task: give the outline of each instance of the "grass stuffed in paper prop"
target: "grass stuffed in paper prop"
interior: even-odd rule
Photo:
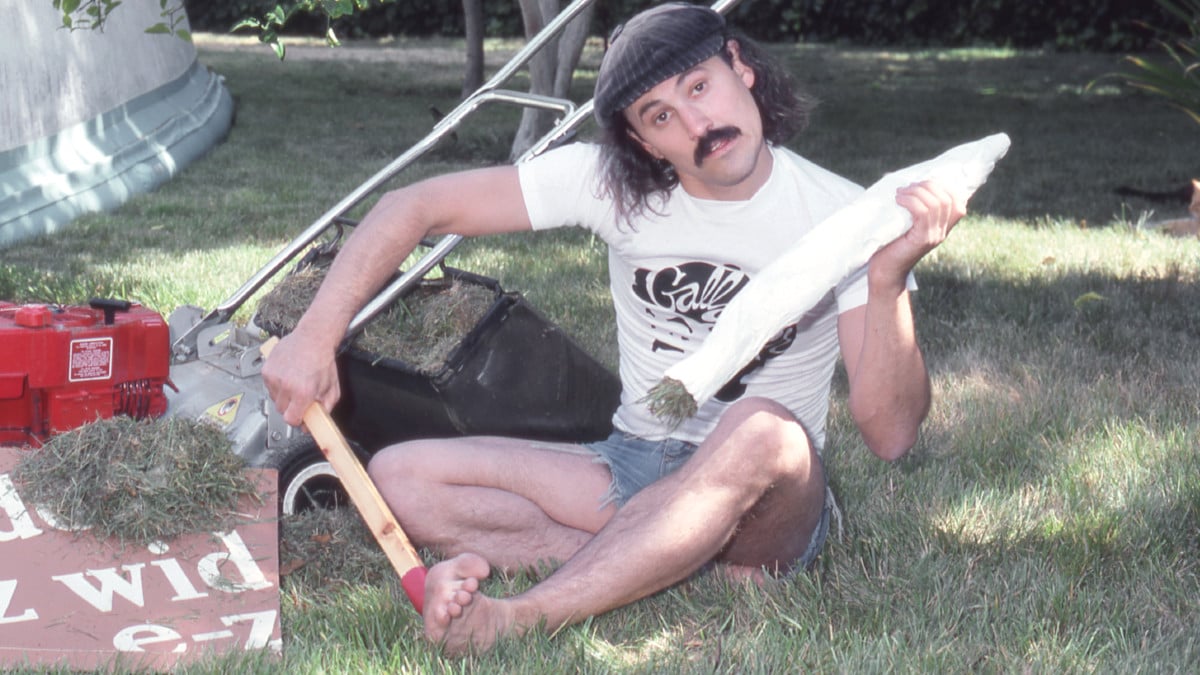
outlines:
[[[723,310],[710,335],[697,350],[672,366],[644,399],[653,415],[675,425],[689,417],[760,351],[767,340],[814,306],[831,288],[868,261],[876,251],[906,233],[912,226],[912,215],[894,201],[897,189],[926,180],[935,180],[964,203],[986,180],[996,163],[1007,151],[1011,142],[1007,134],[997,134],[952,148],[937,157],[884,176],[851,203],[830,215],[755,276]]]

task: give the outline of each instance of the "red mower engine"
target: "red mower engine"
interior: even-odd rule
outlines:
[[[137,418],[161,416],[168,409],[163,387],[169,376],[169,334],[167,324],[159,314],[132,302],[94,298],[87,307],[65,307],[36,304],[22,305],[0,302],[0,444],[40,444],[52,435],[103,418],[121,414]]]

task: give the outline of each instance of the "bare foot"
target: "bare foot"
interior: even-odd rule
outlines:
[[[488,597],[479,592],[480,582],[490,574],[490,567],[486,560],[475,554],[465,553],[433,566],[426,577],[425,603],[423,615],[426,639],[441,646],[444,653],[451,656],[463,655],[472,649],[480,652],[489,650],[499,637],[505,636],[514,630],[513,612],[505,601]]]
[[[726,581],[734,583],[740,583],[751,582],[760,587],[762,587],[768,583],[769,579],[765,570],[761,567],[738,565],[730,563],[721,563],[716,566],[716,570]]]

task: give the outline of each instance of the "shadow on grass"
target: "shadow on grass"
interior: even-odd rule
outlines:
[[[1136,220],[1140,214],[1155,210],[1160,218],[1184,214],[1186,205],[1124,198],[1114,192],[1120,185],[1159,190],[1184,187],[1200,170],[1194,150],[1198,128],[1186,115],[1148,95],[1132,93],[1101,77],[1120,68],[1119,57],[1103,54],[1062,54],[997,50],[914,50],[846,49],[820,45],[801,45],[784,52],[798,81],[820,100],[811,127],[789,144],[816,162],[866,185],[885,173],[927,158],[957,144],[1003,130],[1013,139],[1012,149],[971,203],[973,212],[1034,221],[1046,219],[1102,226],[1116,220]]]
[[[959,328],[994,325],[1018,333],[1026,349],[1066,342],[1079,346],[1083,360],[1095,360],[1109,366],[1125,362],[1136,365],[1169,369],[1185,354],[1180,352],[1181,341],[1200,339],[1200,286],[1191,273],[1174,264],[1158,275],[1142,274],[1072,273],[1019,280],[979,277],[967,279],[951,270],[933,269],[921,273],[922,290],[914,296],[920,331],[935,363],[940,350],[962,347],[964,340]],[[1015,351],[1023,351],[1020,345],[1013,345]]]
[[[919,331],[934,383],[934,408],[915,451],[892,467],[869,457],[841,405],[831,419],[831,475],[850,523],[848,540],[830,544],[820,574],[847,582],[830,590],[847,595],[830,601],[845,623],[867,633],[895,631],[951,642],[954,650],[1002,667],[1032,658],[1018,650],[1055,645],[1053,653],[1104,669],[1128,663],[1184,664],[1197,653],[1189,634],[1200,608],[1195,599],[1200,582],[1200,426],[1200,366],[1192,355],[1200,333],[1200,287],[1191,271],[1169,270],[1160,277],[1069,274],[1031,280],[971,279],[937,268],[921,274],[922,290],[916,296]],[[844,398],[844,381],[834,399]]]

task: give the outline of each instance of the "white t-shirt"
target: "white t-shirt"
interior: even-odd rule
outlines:
[[[593,231],[608,244],[610,283],[616,314],[622,394],[613,422],[616,429],[655,441],[668,436],[698,443],[708,436],[728,405],[745,395],[767,397],[787,407],[799,419],[818,449],[823,447],[831,381],[839,351],[836,326],[837,314],[867,302],[866,267],[851,275],[800,320],[774,337],[755,360],[689,419],[674,429],[651,414],[641,400],[662,377],[665,370],[698,346],[709,333],[722,310],[751,277],[823,219],[862,193],[862,187],[821,168],[785,148],[773,147],[773,170],[766,184],[748,201],[699,200],[677,187],[666,202],[631,225],[618,221],[612,200],[602,196],[599,147],[588,144],[572,144],[520,165],[520,184],[534,230],[574,225]]]

